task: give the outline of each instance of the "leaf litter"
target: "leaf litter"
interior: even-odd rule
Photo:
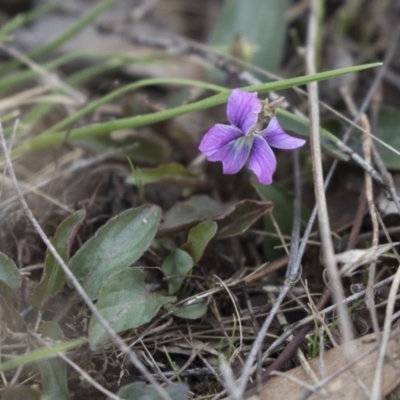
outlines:
[[[220,354],[227,359],[233,374],[238,380],[258,330],[274,304],[270,294],[278,292],[285,277],[286,259],[282,248],[288,248],[294,216],[292,158],[283,152],[276,152],[278,167],[274,180],[278,186],[256,187],[245,170],[234,176],[223,175],[220,164],[207,164],[199,157],[198,146],[205,132],[216,123],[226,123],[222,107],[188,114],[140,128],[119,130],[105,137],[94,137],[13,156],[14,168],[29,205],[45,231],[107,319],[157,380],[166,383],[166,391],[173,399],[212,398],[227,388],[220,374]],[[297,32],[304,32],[306,13],[293,5],[284,10],[281,2],[271,2],[266,18],[276,13],[275,23],[280,21],[279,38],[263,37],[262,46],[255,42],[253,25],[241,20],[243,37],[235,37],[226,19],[215,19],[215,14],[237,18],[220,2],[176,2],[175,9],[166,2],[139,2],[133,7],[125,2],[102,1],[95,7],[90,1],[72,1],[52,10],[45,1],[29,10],[22,0],[19,9],[0,7],[7,27],[15,34],[12,41],[4,42],[0,80],[3,107],[2,122],[7,139],[16,149],[27,139],[46,131],[82,109],[82,100],[88,104],[141,78],[185,77],[231,87],[253,84],[239,79],[244,65],[223,55],[218,66],[226,78],[220,79],[212,68],[215,47],[198,48],[196,41],[210,42],[239,59],[261,65],[263,53],[274,43],[285,41],[284,20]],[[143,383],[147,378],[131,366],[65,280],[32,227],[27,223],[14,194],[6,173],[2,179],[0,211],[1,224],[0,255],[1,364],[21,360],[2,374],[3,397],[35,399],[44,394],[50,398],[107,398],[92,383],[55,356],[58,349],[71,349],[65,354],[93,380],[118,398],[162,398],[154,387]],[[380,259],[376,282],[392,277],[398,263],[393,259],[379,257],[398,244],[398,212],[384,215],[379,233],[374,232],[366,208],[360,206],[364,192],[362,171],[356,165],[343,164],[329,189],[328,198],[338,261],[347,275],[356,268],[368,273],[368,264]],[[122,94],[72,122],[69,130],[137,115],[154,113],[211,96],[209,87],[189,91],[163,83]],[[393,4],[377,9],[372,1],[365,8],[372,22],[370,31],[357,19],[356,1],[339,5],[327,1],[326,33],[338,26],[352,38],[352,51],[362,60],[382,59],[391,41],[383,20],[393,20]],[[320,247],[310,243],[302,259],[302,277],[280,308],[286,323],[292,326],[310,314],[309,301],[317,302],[324,286]],[[399,96],[392,72],[385,77],[384,107],[371,119],[376,122],[376,134],[398,150],[394,135],[387,134],[396,126]],[[339,368],[331,358],[340,358],[340,347],[323,353],[340,339],[335,313],[327,315],[322,344],[314,346],[323,359],[310,361],[319,378],[323,362],[327,374]],[[314,203],[309,153],[308,149],[300,150],[303,195],[302,232]],[[279,64],[287,76],[300,76],[298,51],[290,43],[285,50],[277,49],[270,61],[275,70]],[[339,91],[337,85],[346,83],[356,100],[366,95],[362,82],[373,82],[372,72],[352,74],[350,80],[332,80],[329,92]],[[266,352],[285,330],[282,319],[274,318],[260,350]],[[373,331],[368,319],[368,305],[362,300],[349,305],[353,321],[366,320],[367,332]],[[299,360],[294,356],[287,359],[284,368],[303,382],[295,384],[289,398],[296,398],[307,379],[297,375]],[[384,286],[376,292],[378,322],[383,326],[389,287]],[[387,168],[397,174],[396,155],[385,147],[377,147]],[[338,116],[328,115],[322,117],[324,126],[336,125],[333,134],[342,135],[345,124]],[[338,378],[339,398],[349,396],[351,373]],[[342,281],[347,296],[353,293],[351,287],[365,281],[360,273]],[[350,50],[330,49],[347,67],[355,63]],[[348,111],[337,93],[324,100],[347,117]],[[342,252],[351,239],[352,226],[362,220],[356,248]],[[286,378],[277,377],[265,384],[259,396],[276,386],[288,388]],[[304,100],[289,90],[284,94],[296,109],[305,110]],[[362,366],[353,373],[372,383],[374,373]],[[263,369],[280,355],[281,346],[264,358]],[[366,51],[365,43],[374,41],[372,31],[385,43]],[[16,12],[27,12],[33,22],[25,24],[14,17]],[[388,394],[398,382],[385,377],[383,394]],[[86,277],[101,274],[94,287],[88,287]],[[50,47],[45,47],[50,27],[56,42]],[[283,127],[296,127],[293,119],[284,117]],[[381,238],[380,246],[370,246],[374,233]],[[384,197],[381,187],[375,186],[375,200]],[[356,344],[369,343],[370,336],[356,338]],[[237,1],[227,1],[234,11],[241,12]],[[21,357],[31,352],[39,358],[28,361]],[[361,26],[363,41],[352,29]],[[21,118],[12,138],[15,117]],[[342,37],[335,46],[349,46]],[[302,346],[307,357],[312,354],[309,346]],[[344,66],[329,63],[324,70]],[[382,371],[386,377],[390,376],[387,363]],[[133,20],[137,29],[128,34]],[[150,46],[140,46],[144,36]],[[314,229],[312,239],[318,241],[318,232]],[[303,125],[298,135],[308,134]],[[332,159],[325,155],[326,169]],[[210,36],[212,18],[216,27]],[[355,143],[362,143],[357,133]]]

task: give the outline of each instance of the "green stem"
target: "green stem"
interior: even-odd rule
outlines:
[[[223,89],[214,85],[215,89],[219,88],[220,93],[202,100],[163,111],[116,120],[110,121],[95,125],[78,128],[70,131],[55,132],[50,134],[43,135],[43,134],[26,141],[13,151],[12,155],[17,156],[31,150],[43,149],[69,141],[109,134],[111,132],[123,129],[129,129],[141,127],[159,122],[192,112],[202,110],[222,104],[227,101],[231,91],[227,90],[221,91]],[[323,72],[308,76],[298,77],[285,80],[258,85],[249,86],[242,89],[252,92],[256,91],[260,93],[285,89],[305,84],[314,81],[318,81],[349,73],[379,66],[382,63],[373,63],[359,66],[339,69],[333,71]],[[166,79],[148,79],[135,83],[135,88],[165,83]],[[171,79],[169,83],[188,85],[187,80]],[[196,86],[200,86],[199,82]]]

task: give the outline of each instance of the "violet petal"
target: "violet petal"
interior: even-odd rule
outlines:
[[[211,156],[222,148],[228,143],[244,135],[241,131],[234,127],[228,125],[216,124],[205,134],[199,146],[199,150],[204,153],[207,157]]]
[[[261,136],[264,137],[270,146],[281,149],[294,149],[300,147],[304,145],[306,141],[305,140],[290,136],[283,129],[280,125],[277,118],[273,117],[269,123],[266,129],[257,133]]]
[[[265,139],[259,136],[255,135],[252,149],[249,160],[248,167],[250,169],[255,173],[261,183],[267,185],[272,183],[272,177],[275,171],[277,163],[275,156],[272,150],[268,144]]]
[[[227,105],[227,117],[230,123],[240,129],[245,135],[257,124],[258,115],[262,109],[262,105],[258,97],[257,93],[251,93],[238,89],[234,89],[229,98]]]
[[[230,142],[212,154],[207,156],[208,161],[221,161],[223,164],[223,172],[226,174],[235,174],[243,167],[247,160],[251,150],[252,146],[253,137],[242,136],[237,139]]]

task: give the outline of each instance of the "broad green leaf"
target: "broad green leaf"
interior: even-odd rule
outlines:
[[[65,361],[58,357],[54,358],[50,358],[43,360],[37,362],[41,374],[43,391],[49,399],[66,400],[71,399],[68,388],[67,375],[67,370]],[[50,338],[54,340],[59,340],[63,338],[63,333],[60,327],[55,322],[48,322],[39,327],[39,332],[44,337]]]
[[[167,304],[165,308],[175,316],[183,319],[187,319],[192,320],[200,318],[204,316],[207,311],[207,306],[205,301],[200,300],[188,305],[180,306],[175,306],[171,304]]]
[[[216,219],[218,226],[217,238],[226,238],[242,234],[248,229],[261,217],[269,213],[273,205],[268,201],[244,200],[235,205],[234,209],[229,213],[221,217]]]
[[[138,382],[127,385],[123,387],[118,391],[117,395],[125,400],[163,400],[163,399],[155,387],[151,385],[148,385],[142,382]],[[173,400],[187,400],[189,392],[187,386],[183,384],[170,384],[165,387],[166,392],[170,395]]]
[[[190,255],[186,251],[179,249],[174,249],[165,259],[162,265],[161,269],[163,273],[167,279],[168,287],[168,291],[170,295],[174,295],[178,292],[184,281],[186,276],[191,270],[193,267],[193,261]]]
[[[65,283],[65,273],[58,264],[51,252],[47,249],[45,264],[42,279],[35,288],[31,300],[31,304],[36,307],[39,308],[46,299],[55,294],[62,289]],[[84,219],[86,214],[85,210],[79,210],[61,222],[57,229],[54,237],[51,242],[63,260],[67,263],[69,258],[69,254],[72,242],[80,226]]]
[[[194,227],[190,230],[188,235],[188,239],[186,243],[182,245],[182,249],[189,253],[192,258],[194,263],[197,263],[201,258],[205,249],[212,238],[214,237],[217,230],[217,224],[213,221],[204,221]]]
[[[49,347],[45,347],[31,351],[31,352],[24,354],[20,356],[16,356],[15,358],[0,364],[0,372],[7,371],[16,368],[20,366],[29,364],[33,362],[37,362],[48,358],[54,356],[59,352],[64,352],[76,348],[85,343],[85,339],[77,339],[66,342],[56,344]]]
[[[191,173],[184,167],[180,164],[176,163],[172,163],[168,164],[163,164],[158,166],[154,168],[141,168],[140,171],[141,172],[140,179],[142,185],[158,182],[179,183],[183,184],[187,182],[192,183],[197,179],[195,175]],[[131,184],[137,184],[136,180],[136,176],[132,174],[128,177],[127,182]]]
[[[42,149],[58,145],[67,141],[74,141],[86,138],[107,135],[111,132],[124,129],[131,129],[145,126],[170,119],[191,112],[202,110],[225,103],[230,95],[231,91],[227,89],[221,88],[220,93],[202,100],[163,111],[116,120],[79,128],[69,131],[55,132],[51,134],[40,135],[26,141],[12,152],[13,157],[20,155],[28,151]],[[257,85],[248,86],[242,89],[252,92],[264,93],[270,91],[276,91],[332,78],[342,75],[380,66],[381,62],[357,66],[344,68],[324,72]],[[147,86],[163,84],[167,84],[199,86],[203,87],[204,83],[202,82],[178,79],[145,79],[136,83],[136,89]],[[337,141],[338,139],[332,135],[332,140]]]
[[[109,322],[115,331],[119,332],[130,329],[136,328],[152,320],[159,310],[162,305],[169,302],[175,302],[176,298],[172,296],[163,296],[153,293],[148,293],[145,286],[145,273],[135,268],[125,268],[110,276],[100,291],[97,307],[100,312]],[[100,323],[96,317],[92,317],[89,326],[89,340],[92,347],[97,347],[105,342],[108,338],[108,334]]]
[[[218,46],[232,47],[233,44],[238,35],[241,35],[246,43],[244,45],[244,58],[252,64],[273,72],[277,71],[280,63],[281,57],[284,47],[284,41],[286,29],[285,17],[284,16],[287,5],[285,0],[252,0],[250,5],[248,1],[238,0],[225,0],[224,7],[211,36],[209,43]]]
[[[176,203],[165,215],[161,228],[162,232],[169,232],[184,229],[192,226],[203,220],[212,219],[232,209],[232,206],[228,204],[224,204],[214,200],[208,196],[204,195],[196,195],[185,201]]]
[[[261,198],[272,202],[273,206],[272,212],[282,234],[290,237],[293,223],[293,207],[294,197],[286,190],[277,184],[265,185],[260,184],[256,179],[251,179],[251,183],[257,191]],[[264,244],[264,251],[269,260],[272,260],[285,254],[286,254],[283,248],[275,249],[275,247],[281,245],[280,238],[266,237]],[[265,231],[274,234],[278,234],[270,217],[265,218]],[[309,215],[309,211],[303,208],[302,213],[303,219],[308,219]]]
[[[238,235],[246,231],[256,220],[270,211],[271,207],[271,203],[267,201],[244,200],[236,204],[224,204],[216,201],[205,195],[197,195],[184,202],[177,202],[166,214],[160,232],[161,236],[189,228],[205,220],[212,220],[216,222],[218,226],[218,231],[215,237],[224,238]]]
[[[381,140],[395,149],[395,150],[400,151],[400,113],[397,109],[386,107],[381,110],[379,114],[377,135]],[[385,165],[388,169],[399,170],[400,168],[400,155],[396,153],[379,143],[375,142],[378,151]]]
[[[13,261],[7,256],[4,253],[0,252],[0,283],[2,283],[7,290],[8,294],[14,293],[18,293],[19,289],[19,279],[20,281],[19,273],[17,267]],[[4,291],[0,292],[5,295]]]
[[[125,268],[135,262],[149,247],[157,231],[161,216],[161,211],[159,207],[152,205],[143,205],[141,207],[125,211],[110,220],[102,227],[97,231],[96,235],[87,241],[81,248],[71,259],[69,263],[69,267],[76,277],[81,282],[90,298],[94,299],[98,298],[100,290],[110,275]]]

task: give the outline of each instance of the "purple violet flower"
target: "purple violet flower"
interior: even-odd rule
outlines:
[[[207,132],[200,143],[199,150],[204,153],[209,161],[221,161],[223,165],[223,173],[228,174],[235,174],[248,162],[248,168],[254,172],[262,184],[271,184],[276,167],[276,158],[270,146],[281,149],[294,149],[304,145],[305,140],[292,137],[285,133],[275,116],[270,119],[266,128],[262,130],[263,112],[263,104],[258,98],[257,93],[250,93],[236,88],[230,95],[227,106],[227,118],[231,125],[216,124]],[[273,110],[269,110],[274,115]]]

